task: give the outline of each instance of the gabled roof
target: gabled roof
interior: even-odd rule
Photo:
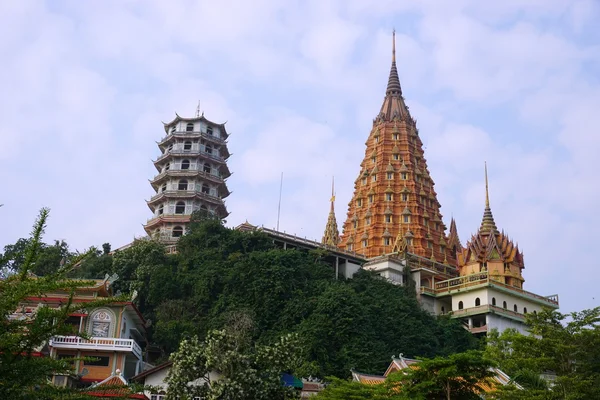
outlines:
[[[116,374],[108,377],[102,381],[92,386],[86,394],[94,397],[111,398],[118,398],[141,399],[148,400],[148,397],[143,393],[133,393],[126,380],[122,376],[118,369]]]
[[[135,376],[131,378],[132,383],[133,382],[140,382],[146,377],[160,371],[165,369],[171,367],[173,363],[172,361],[168,361],[168,362],[163,363],[156,366],[152,368],[142,372]]]
[[[388,375],[394,372],[400,371],[406,368],[414,369],[421,360],[410,359],[400,356],[400,358],[392,358],[392,361],[383,376],[366,374],[351,370],[353,381],[371,385],[384,383]],[[517,383],[512,381],[510,377],[498,368],[491,368],[494,373],[490,381],[484,381],[479,383],[480,387],[486,392],[491,392],[495,390],[495,384],[506,385],[510,383],[514,384],[519,390],[524,388]]]

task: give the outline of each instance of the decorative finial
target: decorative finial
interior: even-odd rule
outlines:
[[[200,117],[200,101],[199,99],[198,104],[196,110],[196,118]],[[203,116],[203,113],[202,114]]]
[[[395,47],[395,29],[393,29],[393,42],[392,57],[392,61],[394,62],[396,61],[395,52],[396,54]]]
[[[485,177],[485,181],[486,199],[486,207],[488,207],[490,206],[489,201],[489,196],[488,183],[487,166],[487,162],[485,161],[484,160]]]

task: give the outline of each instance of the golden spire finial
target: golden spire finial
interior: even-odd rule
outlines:
[[[396,54],[395,49],[395,29],[393,29],[393,41],[392,58],[393,56],[392,61],[394,62],[396,61],[395,52]]]
[[[330,201],[331,203],[331,208],[333,211],[335,199],[334,182],[334,178],[332,175],[332,180],[331,197]]]
[[[488,207],[490,206],[489,201],[489,196],[488,183],[487,166],[487,162],[485,161],[484,160],[485,177],[485,181],[486,199],[486,204],[485,202],[486,207]]]

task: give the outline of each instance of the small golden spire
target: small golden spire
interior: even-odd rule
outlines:
[[[332,176],[332,180],[331,197],[330,201],[331,203],[331,209],[333,212],[335,199],[334,182],[334,176]]]

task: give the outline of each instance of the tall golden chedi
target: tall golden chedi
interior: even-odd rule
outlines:
[[[345,250],[354,251],[370,258],[402,250],[440,262],[456,266],[455,256],[448,248],[444,225],[432,178],[429,173],[424,155],[423,146],[415,121],[412,117],[404,100],[396,66],[394,33],[393,37],[392,62],[385,97],[380,112],[373,122],[373,127],[366,142],[365,155],[350,203],[339,247]]]

